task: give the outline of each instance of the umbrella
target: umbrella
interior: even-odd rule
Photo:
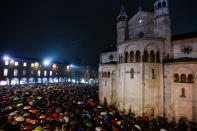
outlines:
[[[46,117],[45,115],[42,115],[38,118],[43,119],[47,118]]]
[[[29,116],[31,115],[28,113],[24,113],[23,116],[26,116],[24,117]]]
[[[55,113],[51,115],[54,117],[59,117],[59,114]]]
[[[24,103],[21,103],[17,104],[17,107],[21,107],[23,104]]]
[[[20,116],[15,119],[17,122],[21,122],[25,120],[26,119],[22,116]]]
[[[53,118],[49,117],[45,119],[51,121],[52,119]]]
[[[25,125],[24,130],[32,130],[33,128],[33,126],[26,126]]]
[[[8,110],[12,110],[14,108],[12,106],[8,106]]]
[[[32,120],[28,123],[33,124],[38,124],[38,120]]]
[[[30,106],[26,106],[22,109],[26,109],[24,110],[29,109],[32,107]]]
[[[17,114],[17,112],[13,112],[8,115],[13,116]]]
[[[101,112],[100,115],[104,115],[103,116],[108,114],[106,113],[108,112]]]
[[[31,119],[29,118],[27,118],[26,121],[28,123],[30,123]]]
[[[36,114],[40,111],[36,110],[33,110],[32,113],[34,114]]]
[[[38,131],[42,131],[44,129],[40,126],[39,126],[34,129],[34,130]]]

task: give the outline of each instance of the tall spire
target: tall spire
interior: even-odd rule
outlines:
[[[121,8],[120,12],[118,16],[118,18],[121,22],[123,19],[123,21],[127,20],[128,17],[125,10],[123,6],[121,6]]]

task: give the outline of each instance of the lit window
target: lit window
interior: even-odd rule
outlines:
[[[40,76],[41,72],[42,71],[38,70],[38,76]]]
[[[8,76],[8,69],[4,69],[4,76]]]
[[[14,76],[17,76],[18,74],[18,70],[16,69],[14,69]]]
[[[5,61],[5,65],[8,65],[10,63],[7,61]]]
[[[26,70],[23,70],[23,76],[27,75],[26,74]]]
[[[31,63],[31,67],[34,67],[34,63]]]
[[[33,69],[32,71],[31,69],[31,75],[35,74],[34,73]]]
[[[52,71],[50,71],[50,76],[52,76]]]
[[[23,66],[26,67],[27,65],[26,61],[25,63],[24,61]]]
[[[15,62],[15,66],[18,66],[20,64],[17,62]]]
[[[44,76],[48,75],[47,74],[47,71],[44,71]]]

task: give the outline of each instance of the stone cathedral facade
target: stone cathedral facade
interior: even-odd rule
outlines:
[[[119,109],[128,112],[132,112],[137,116],[141,116],[145,115],[154,117],[159,116],[165,116],[170,119],[173,118],[178,119],[181,117],[185,117],[191,121],[197,121],[197,83],[196,79],[197,75],[197,33],[193,33],[175,36],[171,37],[171,29],[168,5],[168,0],[156,0],[154,7],[154,12],[147,12],[140,9],[133,17],[128,20],[128,17],[123,7],[122,8],[118,16],[117,27],[117,42],[116,47],[112,47],[106,50],[101,52],[100,56],[99,75],[99,91],[100,93],[99,98],[102,104],[105,100],[110,105],[114,105]]]

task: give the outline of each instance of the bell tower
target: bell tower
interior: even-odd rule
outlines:
[[[155,24],[154,31],[156,36],[158,37],[162,37],[166,39],[165,44],[165,53],[170,57],[172,53],[171,52],[172,48],[171,43],[171,32],[169,11],[168,4],[168,0],[156,0],[155,4],[154,5],[154,10]]]
[[[128,19],[127,21],[128,17],[125,10],[123,6],[122,5],[121,10],[117,18],[117,43],[127,40],[128,40]]]

